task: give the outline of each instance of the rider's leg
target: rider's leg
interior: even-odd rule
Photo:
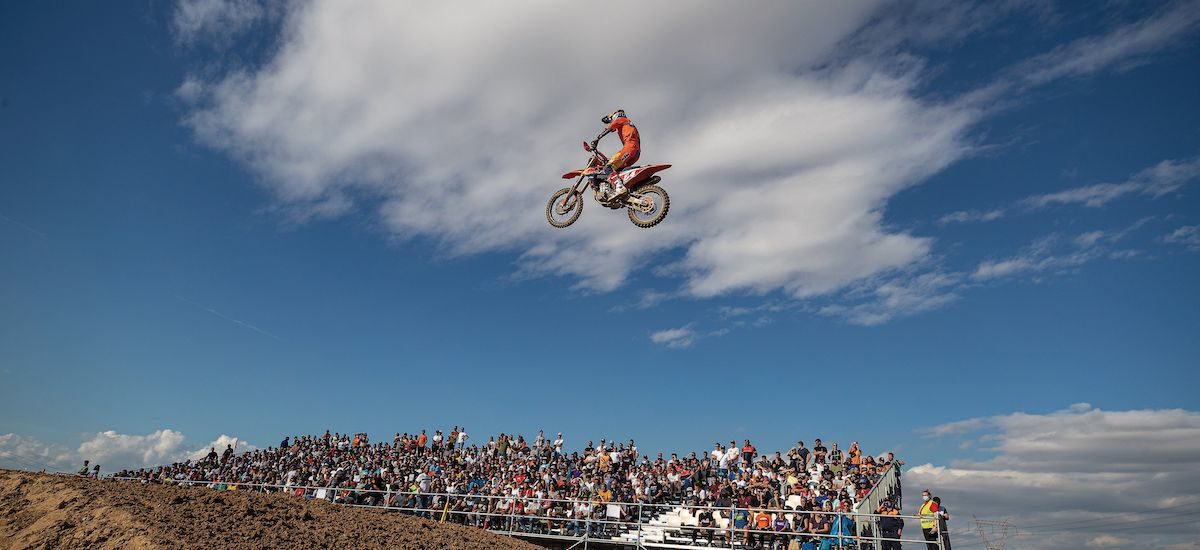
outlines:
[[[613,185],[613,196],[616,197],[624,194],[628,191],[621,183],[616,175],[618,171],[634,164],[640,156],[640,150],[632,147],[626,147],[613,156],[608,163],[612,170],[613,175],[609,178]]]

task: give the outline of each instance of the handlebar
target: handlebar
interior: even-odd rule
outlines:
[[[594,152],[597,150],[597,146],[599,141],[609,133],[612,131],[606,128],[593,140],[589,143],[587,143],[588,147],[587,150]]]

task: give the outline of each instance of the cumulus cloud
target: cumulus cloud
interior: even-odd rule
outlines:
[[[877,2],[781,3],[750,10],[724,2],[636,4],[638,32],[600,46],[579,32],[578,21],[600,20],[622,7],[528,1],[463,10],[451,5],[425,5],[417,18],[407,4],[379,0],[356,3],[320,0],[284,9],[277,44],[260,64],[212,73],[210,65],[186,77],[176,95],[189,106],[185,121],[201,143],[230,154],[258,174],[278,202],[271,209],[295,223],[371,211],[394,238],[432,240],[449,256],[499,250],[515,254],[521,275],[566,275],[588,290],[612,291],[668,251],[676,260],[652,273],[680,281],[668,294],[701,297],[779,292],[798,301],[875,283],[878,307],[843,306],[863,325],[948,303],[954,294],[927,292],[940,276],[914,278],[904,273],[930,257],[933,239],[882,223],[889,199],[975,150],[968,131],[990,111],[985,92],[961,98],[932,98],[920,92],[926,73],[922,60],[904,52],[903,40],[929,45],[1028,8],[1028,1],[963,8],[953,1],[925,11],[891,10]],[[671,219],[651,232],[638,231],[619,216],[594,208],[569,230],[552,230],[541,217],[545,199],[561,182],[555,176],[583,161],[577,143],[598,130],[597,117],[617,106],[629,111],[643,134],[643,161],[675,164],[663,174],[665,187],[674,193]],[[1083,69],[1050,71],[1048,76],[1092,73],[1151,49],[1152,36],[1092,61]],[[1079,47],[1037,60],[1038,68],[1072,64]],[[950,214],[945,222],[999,218],[1003,211]],[[597,86],[596,67],[608,67],[621,63],[608,82]],[[714,29],[737,40],[711,39]]]
[[[74,464],[74,457],[66,447],[44,443],[34,438],[9,433],[0,435],[0,467],[15,469],[59,471],[71,468]]]
[[[220,452],[228,445],[237,444],[238,452],[256,450],[254,445],[242,441],[238,438],[223,434],[209,444],[194,448],[187,447],[183,433],[168,429],[163,429],[144,435],[121,434],[114,431],[99,432],[79,446],[76,454],[105,466],[110,471],[159,465],[192,459],[202,458],[213,446]]]
[[[97,433],[89,440],[82,443],[78,450],[79,454],[89,457],[95,462],[107,465],[112,464],[160,464],[171,462],[170,458],[178,455],[184,439],[183,433],[168,429],[163,429],[144,435],[121,434],[111,430]]]
[[[73,451],[64,446],[44,443],[32,437],[7,434],[0,437],[0,465],[31,470],[71,471],[86,459],[101,466],[108,473],[125,469],[161,465],[184,460],[202,458],[211,447],[216,447],[219,453],[227,445],[236,445],[239,452],[256,450],[256,446],[224,433],[206,445],[194,448],[188,445],[183,433],[169,429],[162,429],[144,435],[124,434],[112,430],[95,433],[85,440]]]
[[[257,450],[256,446],[250,443],[243,441],[239,438],[225,434],[222,434],[207,445],[198,448],[188,454],[185,459],[199,460],[206,456],[210,449],[214,449],[219,452],[223,451],[227,446],[231,446],[239,452]]]
[[[690,347],[697,340],[697,335],[690,325],[688,326],[662,330],[652,333],[650,336],[651,341],[657,344],[663,345],[669,348],[677,349]]]
[[[397,238],[431,238],[452,255],[499,249],[517,251],[524,273],[576,276],[585,288],[613,290],[653,255],[668,249],[682,249],[682,259],[665,271],[683,277],[683,291],[694,296],[782,290],[798,298],[824,293],[879,272],[904,266],[928,254],[930,239],[884,228],[880,222],[887,199],[961,157],[969,148],[963,136],[977,115],[973,108],[918,99],[919,65],[863,56],[844,61],[837,45],[870,20],[875,3],[782,4],[749,11],[727,3],[638,5],[639,32],[600,48],[577,32],[577,21],[604,16],[614,8],[554,3],[521,3],[464,11],[448,6],[427,6],[418,19],[406,5],[389,2],[358,4],[319,1],[290,12],[278,52],[258,69],[233,71],[216,78],[191,75],[184,93],[194,107],[187,119],[201,141],[248,163],[291,211],[325,205],[336,196],[334,214],[351,210],[351,203],[370,205]],[[581,161],[576,141],[598,132],[598,116],[619,105],[630,112],[643,134],[644,161],[674,163],[663,179],[675,194],[671,220],[648,234],[597,208],[566,232],[547,227],[540,213],[558,175]],[[595,68],[608,65],[621,58],[620,85],[595,86]],[[717,28],[739,40],[695,40]]]
[[[1194,497],[1200,489],[1200,465],[1193,459],[1200,451],[1200,413],[1181,409],[1106,411],[1080,403],[1068,409],[1047,414],[1020,413],[963,420],[926,429],[928,434],[972,441],[991,455],[988,459],[955,460],[947,464],[924,464],[913,467],[903,474],[906,487],[930,487],[961,520],[952,520],[960,537],[955,543],[966,544],[973,542],[968,518],[1010,518],[1019,530],[1014,548],[1073,548],[1104,545],[1134,534],[1142,548],[1167,548],[1172,544],[1195,540],[1200,530],[1193,517],[1200,512],[1200,502]]]

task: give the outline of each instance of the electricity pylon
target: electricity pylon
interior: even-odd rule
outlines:
[[[973,516],[977,530],[987,550],[1004,550],[1007,538],[1012,527],[1008,520],[996,521],[998,520],[981,520]]]

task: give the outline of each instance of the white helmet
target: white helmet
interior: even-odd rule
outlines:
[[[618,109],[613,112],[607,115],[602,118],[602,122],[607,125],[612,123],[615,118],[627,118],[626,114],[622,109]]]

